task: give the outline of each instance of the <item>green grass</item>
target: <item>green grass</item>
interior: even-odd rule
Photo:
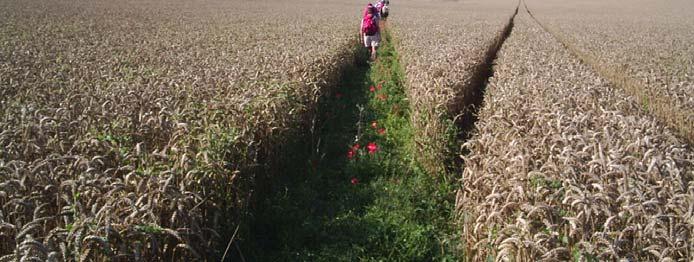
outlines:
[[[412,128],[409,122],[409,107],[403,88],[403,72],[389,34],[385,32],[385,41],[378,54],[379,59],[369,67],[357,67],[349,69],[336,93],[326,96],[319,110],[322,115],[317,131],[319,135],[308,141],[298,141],[288,149],[285,177],[274,179],[271,195],[258,205],[242,229],[238,241],[240,248],[233,255],[236,259],[242,256],[248,261],[456,261],[456,238],[451,224],[454,201],[454,185],[444,181],[446,175],[425,173],[412,156]],[[368,143],[375,143],[379,149],[374,153],[369,153],[366,147]],[[354,143],[361,146],[352,158],[347,157]],[[380,128],[386,129],[383,134],[379,133]],[[375,120],[376,128],[370,126]],[[351,183],[354,178],[359,183]],[[372,85],[376,90],[370,91]]]

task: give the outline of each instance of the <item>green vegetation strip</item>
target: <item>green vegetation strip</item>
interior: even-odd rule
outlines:
[[[426,174],[414,160],[412,130],[409,120],[409,107],[403,88],[404,76],[394,44],[388,31],[383,31],[384,40],[378,54],[378,60],[369,67],[356,67],[348,69],[339,88],[322,101],[320,113],[322,117],[316,129],[316,137],[296,142],[296,146],[287,149],[287,174],[274,183],[272,194],[256,208],[240,235],[235,256],[250,261],[329,261],[382,260],[391,261],[456,260],[454,229],[451,224],[455,185],[445,180],[446,174]]]

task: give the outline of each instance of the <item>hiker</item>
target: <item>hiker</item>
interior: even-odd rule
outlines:
[[[365,9],[363,18],[361,24],[360,31],[360,35],[364,42],[365,47],[370,50],[371,54],[371,61],[375,60],[376,56],[376,50],[379,44],[380,40],[379,18],[376,9],[370,2]]]
[[[380,0],[382,3],[380,9],[379,7],[379,11],[380,17],[381,17],[385,19],[388,17],[389,13],[389,0]]]
[[[381,15],[381,10],[384,5],[384,0],[378,0],[376,4],[375,3],[376,12],[380,18]]]

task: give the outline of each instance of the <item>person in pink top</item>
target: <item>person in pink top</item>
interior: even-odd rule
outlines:
[[[376,56],[376,50],[380,42],[380,38],[379,17],[376,9],[370,2],[365,9],[363,18],[361,22],[360,35],[364,42],[365,47],[369,49],[371,53],[371,61],[375,60]]]

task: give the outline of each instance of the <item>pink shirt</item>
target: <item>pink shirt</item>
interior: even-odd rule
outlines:
[[[379,19],[380,19],[379,15],[375,14],[374,13],[372,18],[377,25],[379,24]],[[363,27],[365,18],[362,18],[360,26],[360,31],[363,35],[364,32],[361,31]],[[379,30],[380,32],[380,27]]]

